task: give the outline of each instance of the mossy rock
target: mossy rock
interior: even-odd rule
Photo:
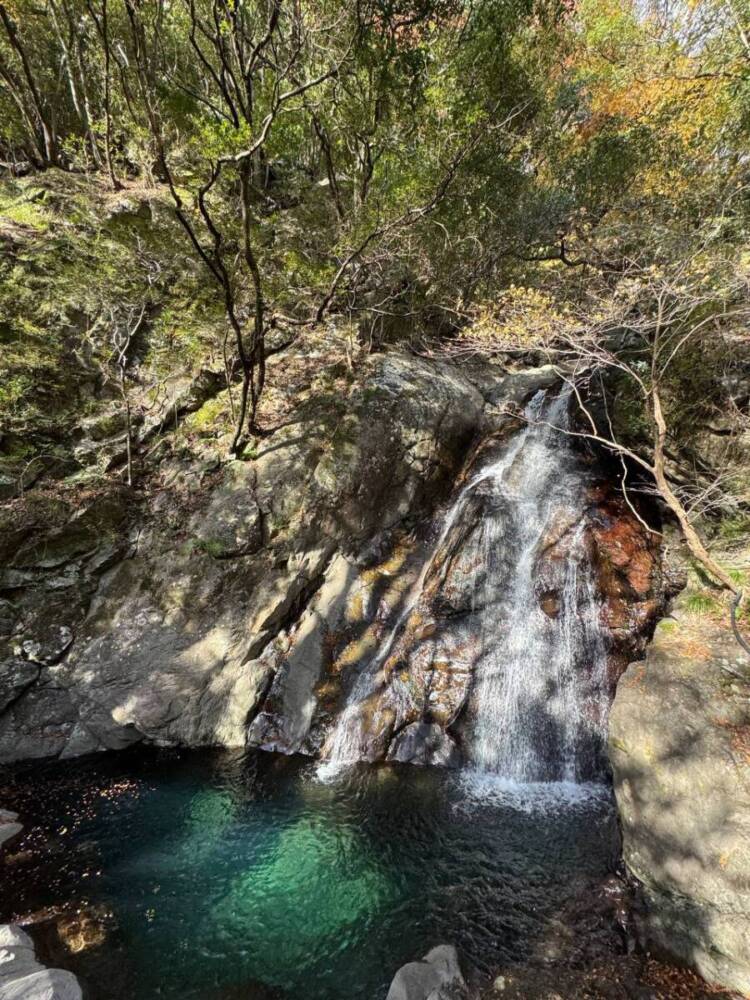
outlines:
[[[84,510],[76,511],[72,503],[62,499],[30,494],[21,502],[10,505],[0,513],[0,535],[9,540],[0,555],[4,555],[9,564],[16,567],[47,569],[54,568],[92,551],[104,541],[109,540],[119,532],[128,515],[128,499],[123,491],[114,491],[90,499]],[[3,520],[9,527],[15,525],[14,529],[3,532]]]

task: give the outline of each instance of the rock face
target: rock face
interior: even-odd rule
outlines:
[[[421,961],[408,963],[398,970],[389,989],[386,1000],[456,1000],[467,995],[466,986],[459,964],[456,949],[450,945],[439,945],[430,950]]]
[[[359,676],[387,642],[436,543],[441,511],[477,459],[476,447],[498,447],[519,426],[504,409],[555,383],[548,367],[511,374],[486,365],[479,371],[394,353],[369,356],[356,374],[339,365],[337,377],[294,403],[286,418],[242,460],[228,461],[214,440],[197,435],[152,441],[159,429],[148,430],[152,458],[143,494],[112,486],[74,492],[65,499],[33,490],[0,509],[0,760],[75,755],[147,741],[160,745],[254,745],[287,753],[326,754],[334,724]],[[444,554],[383,664],[376,691],[367,702],[362,758],[454,766],[460,763],[460,718],[472,686],[471,607],[476,560],[467,549]],[[613,637],[612,678],[644,641],[661,599],[658,552],[629,510],[593,479],[590,508],[580,512],[599,557],[602,598]],[[553,618],[561,596],[545,584],[571,536],[569,523],[548,540],[540,567],[540,605]],[[200,403],[216,385],[207,385],[178,412],[195,414],[198,429],[207,422]],[[469,535],[483,511],[476,506],[457,531]]]
[[[173,446],[158,458],[145,503],[124,490],[52,501],[29,494],[4,509],[0,584],[0,760],[73,755],[148,740],[163,744],[244,745],[247,726],[278,665],[269,643],[284,644],[290,626],[305,643],[286,671],[293,678],[285,746],[306,740],[304,713],[310,687],[319,681],[328,640],[319,623],[334,615],[350,579],[351,555],[431,506],[449,487],[483,421],[484,399],[475,386],[451,366],[390,353],[369,358],[358,376],[326,398],[319,391],[263,443],[252,459],[227,463]]]
[[[36,959],[32,939],[16,925],[0,925],[0,996],[5,1000],[82,1000],[82,993],[74,974],[63,970],[44,968]]]
[[[514,446],[517,423],[507,422],[470,454],[448,502],[412,531],[381,532],[364,550],[331,562],[323,585],[300,621],[263,654],[272,662],[273,681],[261,709],[249,729],[248,742],[266,749],[343,760],[389,760],[422,765],[457,767],[466,762],[470,734],[472,699],[486,623],[488,648],[501,641],[505,596],[514,574],[513,545],[487,533],[488,520],[496,515],[494,493],[480,489],[457,501],[465,484]],[[610,690],[630,657],[643,648],[664,598],[658,540],[645,532],[633,512],[599,481],[594,469],[575,468],[571,478],[590,477],[590,491],[551,520],[551,534],[542,540],[534,569],[540,605],[550,617],[559,609],[566,563],[579,535],[594,556],[601,614],[611,640],[607,658]],[[581,672],[580,691],[594,713],[602,707],[594,696],[603,687],[589,654],[574,666]],[[591,716],[591,752],[580,754],[588,775],[601,772],[603,718]],[[512,530],[510,517],[500,514],[504,531]],[[524,377],[525,390],[534,393],[534,384]],[[491,563],[491,579],[482,583]]]
[[[661,622],[645,661],[631,664],[620,681],[610,718],[610,753],[623,832],[625,861],[642,888],[644,908],[643,933],[647,946],[677,957],[710,981],[750,995],[750,683],[744,683],[732,674],[748,670],[728,629],[678,609],[672,617]]]

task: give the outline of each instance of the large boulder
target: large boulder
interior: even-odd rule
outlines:
[[[68,971],[44,968],[36,959],[32,939],[16,924],[0,925],[0,996],[5,1000],[82,1000],[81,989],[74,975]]]
[[[712,982],[750,995],[750,678],[747,661],[735,643],[727,625],[679,608],[659,625],[645,661],[631,664],[620,680],[610,718],[609,747],[628,869],[641,885],[644,905],[643,930],[646,946],[678,958]]]

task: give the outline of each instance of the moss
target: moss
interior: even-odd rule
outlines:
[[[15,200],[10,200],[6,198],[0,198],[0,226],[7,221],[16,225],[42,231],[48,228],[49,222],[46,214],[38,203],[22,198]]]
[[[750,538],[750,515],[746,514],[737,514],[731,516],[723,517],[719,525],[718,533],[721,538],[727,541],[736,541],[746,538]]]
[[[195,552],[201,552],[205,555],[209,556],[213,559],[220,559],[228,553],[227,546],[215,538],[199,538],[189,538],[180,548],[180,553],[185,556],[191,555]]]
[[[230,415],[228,401],[223,394],[205,402],[195,413],[189,415],[186,419],[187,426],[200,434],[219,433],[227,430]]]
[[[722,605],[714,596],[704,591],[696,591],[686,595],[683,602],[684,609],[692,614],[699,615],[710,615],[722,612]]]
[[[214,558],[220,558],[226,555],[228,550],[222,543],[214,539],[196,539],[194,543],[193,549],[206,554]]]
[[[672,619],[663,619],[657,626],[659,632],[668,634],[672,634],[676,632],[678,628],[678,623]]]

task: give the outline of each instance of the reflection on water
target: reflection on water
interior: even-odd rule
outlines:
[[[2,873],[2,919],[50,907],[85,907],[111,915],[106,943],[67,957],[68,964],[87,981],[93,1000],[219,1000],[282,997],[288,1000],[382,1000],[395,968],[439,942],[455,943],[475,974],[527,956],[545,934],[545,924],[584,881],[610,872],[616,860],[616,827],[608,793],[599,788],[585,795],[562,786],[484,786],[480,780],[406,767],[355,768],[331,784],[315,781],[311,763],[260,754],[142,751],[19,771],[2,797],[26,816],[29,826],[15,859]]]

